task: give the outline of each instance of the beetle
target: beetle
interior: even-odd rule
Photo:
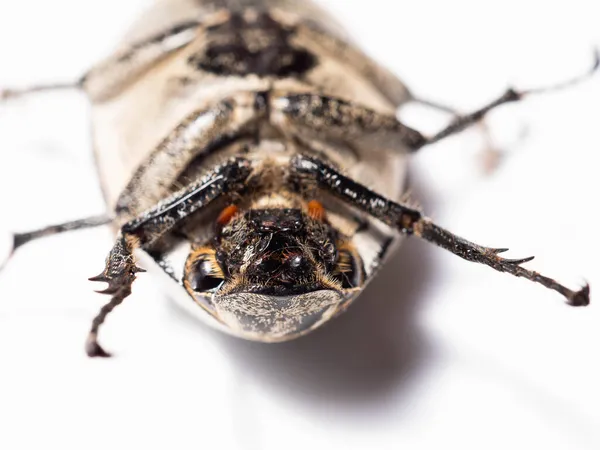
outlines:
[[[106,283],[110,299],[94,319],[85,346],[89,357],[110,357],[98,342],[98,331],[108,315],[130,295],[141,265],[167,273],[188,302],[195,302],[212,324],[241,338],[266,342],[282,342],[305,335],[346,310],[370,281],[403,236],[416,236],[466,259],[538,283],[561,294],[571,306],[587,306],[590,300],[589,284],[576,291],[522,266],[534,258],[507,259],[499,256],[509,249],[484,247],[457,236],[426,217],[422,211],[400,200],[405,184],[406,161],[410,154],[480,122],[490,110],[532,95],[569,86],[586,78],[600,66],[597,52],[591,72],[547,89],[510,90],[471,114],[457,115],[447,127],[429,137],[399,121],[394,111],[410,102],[432,103],[415,97],[399,79],[356,47],[326,13],[312,3],[283,0],[171,0],[156,2],[134,27],[115,52],[73,83],[0,90],[0,100],[8,101],[30,93],[55,89],[81,89],[92,103],[93,145],[108,214],[13,235],[13,251],[36,238],[67,231],[110,224],[117,235],[102,272],[89,280]]]

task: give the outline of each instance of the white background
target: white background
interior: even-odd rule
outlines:
[[[112,240],[108,230],[93,230],[50,239],[24,247],[0,276],[0,448],[4,450],[51,448],[87,450],[108,448],[237,449],[533,449],[600,449],[600,308],[574,309],[564,305],[559,296],[543,288],[463,261],[414,239],[405,244],[350,312],[312,335],[292,343],[269,346],[245,342],[219,334],[192,320],[164,297],[149,277],[140,277],[133,296],[109,318],[101,336],[106,347],[118,355],[112,360],[87,360],[82,349],[90,321],[106,298],[91,292],[96,286],[85,280],[100,271]],[[493,139],[506,153],[502,166],[491,176],[482,175],[477,156],[484,143],[474,130],[422,151],[413,161],[414,194],[439,224],[484,245],[512,247],[510,255],[539,257],[529,265],[576,287],[586,279],[600,290],[598,229],[600,82],[600,76],[576,88],[503,108],[489,118]],[[543,85],[584,71],[590,65],[592,45],[600,45],[600,8],[597,1],[355,1],[330,0],[326,2],[363,47],[398,73],[418,94],[468,110],[494,98],[510,83],[525,87]],[[86,101],[76,93],[47,94],[0,106],[0,221],[3,228],[20,230],[103,211],[91,161]],[[112,47],[144,1],[1,1],[0,6],[0,85],[73,79]],[[420,110],[407,111],[407,121],[427,132],[444,125],[444,116]]]

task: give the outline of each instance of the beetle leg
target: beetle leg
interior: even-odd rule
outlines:
[[[12,234],[12,246],[9,251],[8,258],[0,264],[0,269],[3,268],[10,258],[18,248],[34,240],[45,237],[72,231],[101,226],[111,223],[113,219],[106,215],[101,215],[49,226],[39,229],[26,232]]]
[[[481,167],[484,173],[488,174],[494,172],[503,157],[503,153],[497,148],[492,139],[489,127],[484,118],[474,124],[479,127],[484,143],[480,156],[481,163]],[[413,97],[410,101],[401,106],[413,103],[427,107],[449,115],[456,121],[461,117],[461,113],[453,107],[440,103],[418,97]]]
[[[81,84],[90,97],[96,101],[106,100],[116,94],[130,82],[163,59],[192,42],[197,37],[200,24],[197,20],[178,24],[165,31],[130,45],[116,54],[108,58],[95,66],[82,77]]]
[[[504,104],[520,101],[531,95],[551,92],[568,88],[585,80],[594,74],[600,67],[600,51],[596,50],[594,54],[594,63],[591,69],[584,74],[551,86],[526,90],[517,90],[510,88],[498,98],[487,105],[472,113],[458,117],[445,128],[433,136],[426,139],[422,142],[412,148],[415,151],[424,146],[435,143],[447,137],[454,135],[479,122],[491,111]]]
[[[418,97],[414,97],[409,101],[401,106],[409,105],[415,103],[438,111],[455,117],[456,118],[460,117],[460,112],[454,108],[445,104],[440,103],[426,99]]]
[[[110,302],[103,306],[98,314],[94,319],[86,343],[86,351],[89,357],[107,357],[111,356],[97,343],[98,331],[108,315],[114,308],[122,303],[124,299],[131,294],[131,287],[136,278],[136,274],[145,271],[136,265],[133,250],[139,247],[139,240],[131,235],[119,236],[115,245],[107,257],[105,269],[100,275],[90,278],[90,281],[106,282],[108,286],[105,290],[96,292],[112,295]]]
[[[271,119],[282,131],[302,137],[312,135],[318,138],[331,139],[354,143],[360,143],[371,148],[375,145],[397,147],[400,143],[410,149],[422,146],[426,143],[426,138],[419,132],[401,123],[394,114],[385,114],[355,103],[348,102],[341,99],[316,94],[283,92],[273,94],[269,101],[270,105]]]
[[[530,95],[554,91],[569,87],[586,79],[597,71],[600,66],[600,53],[596,52],[593,67],[585,74],[549,87],[518,91],[511,88],[497,99],[473,113],[456,117],[447,127],[431,137],[425,137],[419,132],[401,123],[394,114],[385,114],[355,103],[348,102],[341,99],[316,94],[288,92],[274,92],[269,100],[271,121],[284,132],[303,138],[307,135],[325,139],[334,139],[349,143],[372,147],[383,146],[393,147],[401,143],[412,152],[458,133],[475,124],[480,123],[489,112],[504,104],[519,101]],[[450,108],[422,100],[419,102],[450,112]]]
[[[148,247],[183,220],[194,213],[226,195],[233,197],[251,187],[248,182],[253,170],[251,162],[245,158],[239,157],[229,160],[213,169],[198,181],[172,195],[138,217],[123,225],[122,230],[123,234],[132,234],[140,238],[143,249]]]
[[[103,100],[113,95],[134,78],[142,73],[158,61],[164,58],[188,44],[197,36],[197,31],[200,25],[197,21],[191,21],[178,24],[163,32],[131,45],[118,53],[93,67],[79,81],[72,83],[58,83],[11,89],[0,89],[0,102],[15,99],[30,94],[49,91],[73,89],[84,89],[94,100]]]
[[[179,191],[139,217],[122,226],[120,235],[107,258],[103,272],[89,280],[109,283],[108,287],[99,293],[111,294],[111,299],[100,311],[93,321],[86,343],[86,352],[91,357],[106,357],[111,356],[98,344],[98,333],[107,316],[131,294],[131,287],[136,278],[136,274],[144,271],[136,265],[133,251],[137,249],[147,250],[162,236],[173,229],[186,218],[225,196],[234,196],[248,188],[248,179],[253,171],[250,162],[243,158],[235,158],[215,168],[199,181]]]
[[[227,145],[247,135],[253,137],[256,133],[255,123],[266,115],[266,106],[263,93],[255,92],[243,92],[190,114],[170,132],[137,169],[118,199],[116,210],[119,216],[133,218],[141,212],[140,203],[143,199],[145,205],[160,201],[160,197],[155,196],[146,188],[150,185],[168,187],[173,185],[184,170],[193,160],[211,155],[215,150]]]
[[[585,306],[589,304],[590,289],[588,285],[577,291],[573,291],[552,279],[533,271],[523,268],[522,264],[530,261],[534,258],[512,259],[504,259],[498,255],[508,250],[504,248],[499,249],[484,247],[466,240],[436,225],[419,211],[383,197],[340,173],[318,159],[300,155],[292,159],[292,183],[296,189],[304,187],[316,186],[329,192],[362,211],[407,235],[414,235],[447,250],[460,257],[469,261],[484,264],[500,272],[506,272],[518,277],[522,277],[556,291],[565,297],[568,303],[573,306]]]

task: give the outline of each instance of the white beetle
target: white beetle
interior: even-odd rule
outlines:
[[[507,249],[486,248],[455,236],[399,200],[404,187],[407,154],[478,123],[493,108],[543,90],[520,92],[510,89],[499,99],[471,114],[458,117],[446,128],[430,138],[400,123],[394,115],[398,106],[417,100],[399,80],[349,42],[330,17],[310,2],[285,0],[158,0],[110,57],[94,67],[75,84],[0,91],[0,98],[5,100],[40,90],[77,87],[86,93],[93,107],[94,148],[102,187],[110,214],[14,235],[14,249],[38,237],[86,227],[112,223],[118,235],[103,272],[91,280],[107,282],[111,299],[94,320],[86,346],[89,356],[109,356],[97,343],[98,330],[108,314],[131,293],[131,286],[139,271],[133,251],[150,256],[145,265],[158,266],[177,283],[189,302],[195,301],[217,326],[240,337],[267,342],[285,341],[306,334],[345,310],[369,282],[401,235],[415,235],[467,259],[541,284],[562,294],[572,306],[589,304],[589,286],[575,292],[546,277],[521,266],[533,258],[510,260],[498,256]],[[570,85],[581,77],[551,88]]]

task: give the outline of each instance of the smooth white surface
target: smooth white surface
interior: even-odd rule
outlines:
[[[586,309],[572,309],[544,288],[468,263],[419,241],[408,242],[350,312],[312,335],[292,343],[270,346],[239,341],[196,323],[170,303],[148,277],[140,277],[133,296],[110,317],[101,335],[105,346],[118,355],[112,360],[87,360],[82,343],[91,320],[105,299],[86,278],[99,272],[112,240],[106,229],[58,237],[24,247],[0,276],[0,449],[123,449],[127,448],[220,449],[526,449],[600,449],[600,310],[597,303]],[[600,77],[576,88],[504,108],[489,119],[493,137],[509,153],[499,171],[487,178],[478,170],[477,155],[483,143],[477,132],[469,132],[423,151],[413,162],[415,196],[439,223],[471,240],[493,246],[511,246],[513,256],[537,255],[530,265],[576,287],[585,278],[599,290],[598,232]],[[592,44],[600,45],[598,1],[423,1],[415,2],[329,0],[329,4],[365,48],[396,71],[418,94],[468,110],[484,104],[511,83],[526,87],[557,81],[588,68]],[[1,227],[20,230],[103,211],[90,156],[86,102],[76,94],[58,93],[0,106],[0,175]],[[4,2],[0,3],[0,85],[71,79],[109,50],[144,1],[85,2],[70,0]],[[443,124],[444,117],[419,109],[406,118],[414,125],[432,132]]]

